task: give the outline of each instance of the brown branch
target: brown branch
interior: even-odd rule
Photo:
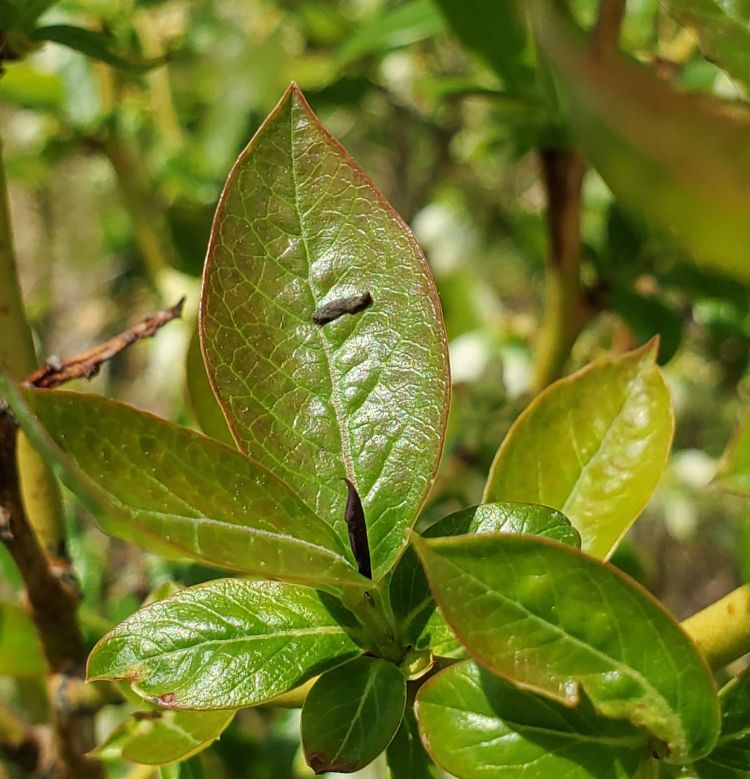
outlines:
[[[600,59],[613,55],[617,50],[621,26],[626,8],[626,0],[600,0],[597,19],[592,35],[591,55],[596,59]]]
[[[169,322],[180,317],[185,300],[184,296],[174,306],[147,317],[140,322],[90,350],[75,356],[65,361],[50,359],[39,369],[27,377],[24,382],[28,386],[47,389],[55,388],[68,381],[79,378],[90,379],[99,372],[101,365],[138,341],[154,335],[158,330]]]
[[[63,779],[91,779],[102,775],[99,766],[84,756],[92,746],[91,718],[76,716],[66,704],[67,690],[83,683],[82,672],[86,652],[77,619],[78,591],[68,578],[58,575],[39,543],[25,513],[19,486],[17,452],[17,424],[7,409],[0,409],[0,538],[7,548],[22,577],[26,591],[26,605],[37,630],[50,672],[48,688],[53,716],[53,749],[56,775]]]

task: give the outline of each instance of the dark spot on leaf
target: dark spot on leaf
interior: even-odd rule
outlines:
[[[373,301],[370,292],[367,291],[363,293],[350,296],[336,300],[318,307],[313,314],[312,317],[314,323],[321,326],[337,319],[346,314],[353,314],[363,310],[371,305]]]
[[[170,692],[161,695],[157,697],[157,702],[161,705],[166,707],[173,706],[176,702],[176,693]]]
[[[325,758],[325,756],[319,753],[312,753],[306,756],[308,764],[317,775],[329,772],[346,773],[351,773],[358,770],[362,766],[357,766],[350,762],[342,760],[331,762]]]
[[[158,711],[137,711],[132,714],[132,718],[137,721],[148,720],[159,720],[162,716],[162,712]]]

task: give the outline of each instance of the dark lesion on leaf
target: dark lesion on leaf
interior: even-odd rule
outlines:
[[[313,312],[312,319],[315,324],[321,326],[333,321],[347,314],[355,314],[369,307],[373,302],[371,294],[368,290],[363,293],[353,295],[335,300],[320,306]]]
[[[359,494],[355,486],[349,479],[345,478],[348,490],[347,501],[345,509],[345,520],[347,525],[350,545],[356,561],[359,573],[368,578],[372,578],[371,562],[368,537],[364,511]]]

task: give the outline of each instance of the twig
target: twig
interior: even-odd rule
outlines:
[[[600,0],[597,20],[592,35],[591,55],[596,59],[601,59],[609,56],[617,50],[620,31],[626,5],[626,0]]]
[[[175,305],[147,317],[140,322],[90,350],[64,361],[50,359],[39,369],[27,377],[24,382],[28,386],[49,389],[59,386],[68,381],[79,378],[90,379],[99,372],[101,365],[138,341],[152,336],[162,327],[174,319],[180,317],[185,300],[184,296]]]

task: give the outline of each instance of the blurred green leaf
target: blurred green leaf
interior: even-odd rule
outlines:
[[[229,177],[216,216],[205,270],[201,311],[202,340],[207,369],[238,445],[288,483],[335,531],[347,547],[344,476],[359,490],[366,518],[375,580],[390,568],[405,546],[405,530],[414,522],[439,462],[448,404],[449,384],[446,344],[438,300],[429,268],[411,232],[333,137],[321,125],[295,84],[291,86],[239,159]],[[353,315],[345,314],[326,324],[314,324],[313,315],[320,306],[369,291],[373,304]]]
[[[235,711],[171,711],[146,710],[133,713],[91,753],[100,760],[122,759],[142,764],[155,765],[184,760],[208,747],[218,738],[234,717]]]
[[[263,703],[299,685],[310,678],[361,653],[346,629],[353,625],[347,612],[333,599],[306,587],[274,582],[225,579],[190,588],[141,609],[104,637],[93,649],[88,662],[88,679],[127,679],[136,692],[161,707],[175,709],[227,709]]]
[[[420,688],[416,705],[420,727],[429,750],[440,766],[459,779],[517,779],[549,779],[558,775],[575,779],[631,779],[647,746],[646,734],[624,721],[607,719],[598,715],[586,698],[573,708],[535,696],[491,675],[470,660],[449,667],[430,679]]]
[[[460,643],[437,609],[422,567],[411,547],[405,551],[394,572],[390,584],[390,600],[402,642],[420,649],[430,648],[435,655],[452,656],[463,651]],[[435,523],[422,533],[428,538],[466,534],[495,533],[499,532],[538,535],[580,547],[580,537],[565,516],[556,510],[539,505],[504,503],[491,503],[472,507],[447,516]]]
[[[716,479],[721,486],[733,492],[750,497],[750,414],[747,414],[734,433],[724,453],[717,471]]]
[[[434,0],[463,44],[487,63],[501,78],[508,92],[514,95],[530,94],[536,90],[536,73],[526,60],[529,46],[529,37],[526,29],[523,4],[517,0]]]
[[[707,755],[715,744],[719,729],[720,713],[713,677],[706,663],[690,640],[656,600],[615,568],[548,539],[511,535],[481,535],[429,540],[411,537],[424,566],[434,595],[445,618],[475,659],[497,674],[533,691],[573,707],[579,703],[581,688],[601,715],[616,719],[625,718],[666,744],[669,763],[682,764]]]
[[[723,68],[746,85],[750,87],[750,19],[730,2],[715,0],[667,0],[664,4],[667,11],[681,24],[692,29],[697,35],[703,52],[708,59]]]
[[[527,501],[557,508],[567,516],[581,535],[583,550],[597,557],[607,558],[640,513],[659,482],[668,458],[674,429],[674,418],[670,393],[662,375],[655,363],[657,344],[653,341],[640,349],[621,356],[602,358],[575,374],[551,385],[534,400],[513,424],[495,458],[485,490],[484,501]]]
[[[350,550],[342,546],[333,532],[272,474],[229,447],[130,407],[90,395],[58,391],[27,391],[25,397],[34,409],[33,413],[9,381],[0,373],[0,396],[7,399],[26,434],[64,481],[88,507],[106,531],[168,557],[180,555],[243,572],[317,583],[367,585],[349,561]]]
[[[638,64],[618,55],[594,61],[548,3],[534,2],[535,31],[541,48],[550,61],[570,104],[571,121],[585,153],[618,198],[688,250],[695,260],[749,282],[750,268],[744,249],[750,242],[750,220],[746,219],[750,202],[750,123],[746,110],[732,110],[709,98],[677,93],[667,83]]]
[[[392,7],[385,6],[372,18],[357,25],[352,34],[348,36],[337,54],[337,59],[342,66],[367,55],[380,54],[416,43],[444,32],[445,24],[441,15],[430,0],[408,0]]]
[[[30,617],[21,607],[9,602],[0,602],[0,675],[12,677],[42,677],[47,671],[47,666],[35,627]]]
[[[438,775],[437,768],[426,752],[422,744],[413,708],[407,704],[401,724],[395,736],[387,748],[387,761],[391,775],[391,779],[437,779]]]
[[[162,57],[151,59],[144,59],[122,51],[120,43],[110,34],[106,32],[87,29],[70,25],[58,24],[38,27],[28,33],[30,40],[37,42],[52,42],[66,46],[91,58],[105,63],[121,70],[137,73],[146,72],[165,63],[166,59]]]
[[[361,657],[321,675],[307,695],[302,711],[301,728],[302,742],[306,761],[318,775],[329,771],[349,773],[365,767],[384,751],[398,729],[403,715],[406,699],[406,680],[397,666],[381,658]]]
[[[42,72],[24,62],[12,62],[4,64],[2,76],[0,76],[0,101],[20,106],[41,109],[59,107],[63,99],[63,89],[59,78],[55,75]]]

